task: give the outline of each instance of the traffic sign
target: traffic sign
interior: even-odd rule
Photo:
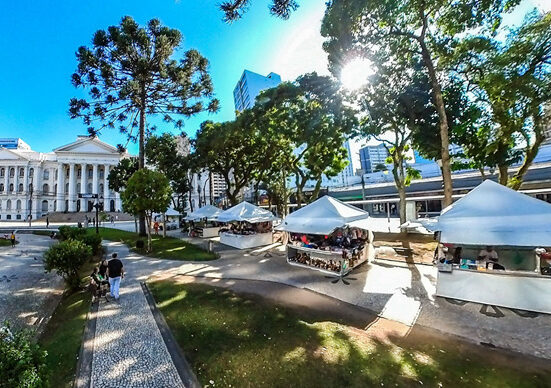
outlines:
[[[98,194],[93,194],[79,193],[78,196],[78,198],[87,199],[96,199],[98,198]]]

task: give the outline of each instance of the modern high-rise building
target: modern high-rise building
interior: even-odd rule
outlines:
[[[366,173],[372,173],[376,168],[378,164],[387,165],[386,160],[389,155],[387,150],[382,143],[378,145],[366,146],[360,149],[360,164],[362,169]]]
[[[234,99],[235,109],[240,112],[246,109],[252,108],[254,106],[256,97],[260,94],[261,91],[275,87],[281,83],[281,77],[277,74],[272,72],[265,76],[252,72],[248,70],[244,70],[243,74],[234,89]]]

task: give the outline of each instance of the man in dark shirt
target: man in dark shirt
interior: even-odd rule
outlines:
[[[125,277],[124,276],[124,268],[122,262],[117,257],[117,253],[112,253],[112,259],[108,261],[108,265],[107,274],[109,278],[110,288],[110,292],[117,302],[119,299],[119,290],[121,278]]]

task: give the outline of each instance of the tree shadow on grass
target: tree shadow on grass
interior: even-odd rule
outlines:
[[[408,386],[423,384],[436,387],[440,383],[452,386],[469,386],[491,384],[495,386],[522,386],[528,382],[532,385],[545,381],[545,375],[530,374],[517,370],[501,370],[482,359],[465,361],[465,354],[449,351],[446,344],[430,341],[426,343],[402,345],[400,338],[377,339],[359,330],[302,313],[292,312],[283,307],[267,303],[259,297],[239,295],[229,290],[198,284],[179,284],[164,281],[152,283],[150,287],[169,325],[202,384],[208,384],[211,379],[216,386],[263,387],[331,387]]]

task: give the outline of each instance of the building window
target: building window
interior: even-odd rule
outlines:
[[[65,186],[65,193],[66,195],[69,191],[69,183],[66,183]]]
[[[43,193],[43,194],[48,195],[49,193],[49,186],[48,184],[44,184],[42,189]]]
[[[48,180],[49,178],[49,170],[47,169],[46,168],[43,172],[43,178],[44,180]]]
[[[43,200],[42,203],[42,207],[41,205],[42,212],[47,212],[48,210],[48,202],[47,200]]]
[[[103,179],[104,177],[104,170],[100,170],[99,177],[100,175],[100,179]]]
[[[93,169],[89,169],[88,172],[88,178],[92,178],[93,176]]]
[[[30,168],[29,172],[29,176],[34,176],[34,168]]]
[[[19,193],[23,192],[24,187],[23,184],[24,183],[20,183],[18,186],[18,191]]]
[[[24,177],[25,170],[23,169],[25,168],[20,168],[19,171],[19,177]]]
[[[14,177],[15,175],[15,170],[16,169],[12,168],[10,170],[10,177]]]
[[[5,175],[5,168],[1,168],[0,171],[0,177],[4,177]]]
[[[6,205],[6,210],[11,210],[11,200],[7,200]]]
[[[11,215],[7,215],[6,219],[7,217],[7,220],[11,220]]]
[[[87,193],[92,193],[92,183],[88,183],[87,188]]]
[[[79,183],[77,183],[76,187],[77,193],[81,193],[81,184]]]
[[[13,192],[14,190],[14,186],[12,182],[9,187],[9,192]]]
[[[4,190],[4,184],[0,184],[0,192],[3,192]]]
[[[81,177],[82,171],[82,169],[78,169],[77,172],[77,177]]]
[[[21,200],[17,200],[16,203],[16,210],[21,210]]]
[[[104,189],[104,185],[102,184],[100,184],[99,187],[99,193],[103,193]]]

